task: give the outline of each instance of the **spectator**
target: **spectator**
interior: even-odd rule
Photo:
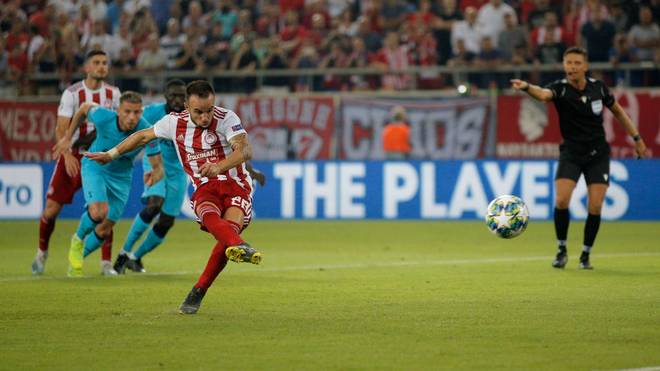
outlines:
[[[83,46],[86,50],[90,50],[92,45],[96,45],[97,44],[101,46],[101,50],[105,51],[111,61],[119,60],[119,53],[123,45],[114,37],[106,32],[105,27],[105,22],[101,21],[94,21],[94,27],[93,34],[88,38],[87,43]]]
[[[596,11],[591,13],[592,18],[590,22],[585,23],[581,30],[581,44],[585,45],[588,53],[590,62],[605,62],[609,60],[609,51],[613,44],[613,40],[615,33],[614,25],[610,22],[602,18],[602,12]]]
[[[194,0],[189,3],[188,8],[188,14],[183,18],[182,25],[183,29],[187,29],[193,26],[199,27],[203,30],[203,34],[207,32],[209,24],[209,17],[204,15],[203,12],[202,7],[199,1]]]
[[[317,68],[319,63],[319,56],[317,50],[310,40],[304,40],[299,52],[292,62],[292,68],[300,68],[304,69]],[[320,86],[320,82],[318,77],[313,77],[309,74],[304,76],[300,76],[295,83],[294,90],[299,92],[306,91],[312,91],[319,90]]]
[[[160,38],[160,45],[166,56],[167,60],[166,64],[167,68],[175,68],[177,57],[180,53],[182,51],[183,45],[186,39],[186,35],[180,32],[179,21],[174,18],[170,18],[167,23],[167,33]]]
[[[657,23],[653,23],[653,15],[650,7],[646,6],[641,6],[639,12],[640,23],[633,26],[628,35],[631,46],[637,49],[637,59],[641,61],[652,61],[654,58],[656,48],[660,47],[660,28]]]
[[[52,31],[51,26],[55,23],[56,19],[57,12],[55,4],[52,2],[48,2],[44,8],[38,10],[32,14],[29,18],[29,24],[34,25],[38,28],[39,34],[43,37],[49,37],[52,35]]]
[[[29,42],[27,48],[27,59],[29,66],[29,71],[38,71],[38,65],[42,55],[47,49],[46,41],[43,36],[39,33],[39,29],[36,25],[32,25],[29,29]]]
[[[279,36],[275,35],[270,38],[267,51],[261,63],[261,67],[265,69],[271,70],[284,69],[289,68],[289,62],[283,50]],[[285,87],[289,85],[289,78],[285,76],[275,76],[273,77],[265,77],[262,84],[269,87]]]
[[[501,63],[501,57],[499,51],[494,46],[493,39],[489,36],[483,36],[481,43],[480,51],[475,61],[475,65],[485,72],[482,72],[479,77],[479,87],[484,88],[488,87],[492,84],[498,84],[498,74],[494,72]]]
[[[139,54],[136,64],[137,70],[147,72],[149,74],[142,79],[142,87],[150,94],[161,91],[163,87],[162,84],[162,78],[156,74],[165,68],[167,61],[167,57],[164,51],[160,47],[160,41],[157,33],[154,33],[148,37],[147,48],[142,50]]]
[[[423,25],[429,27],[436,23],[436,17],[431,11],[431,4],[430,0],[420,0],[419,5],[419,9],[415,12],[411,12],[407,13],[407,22],[414,27],[417,27]]]
[[[374,59],[373,65],[385,72],[395,70],[406,70],[410,64],[410,56],[407,47],[400,45],[399,35],[395,32],[388,32],[385,38],[384,46],[378,53]],[[410,75],[404,74],[383,74],[381,80],[381,87],[386,90],[404,90],[409,88],[412,80]]]
[[[438,17],[432,26],[433,30],[433,33],[437,43],[436,50],[438,57],[438,64],[445,65],[451,56],[452,45],[451,38],[451,31],[455,22],[463,20],[463,16],[457,6],[456,0],[439,0],[440,5],[437,11]]]
[[[532,50],[535,50],[537,46],[547,41],[546,35],[549,33],[553,43],[564,43],[563,31],[562,27],[558,23],[557,15],[553,12],[550,11],[545,13],[543,24],[539,27],[533,30],[530,35],[530,42]]]
[[[512,7],[500,0],[490,0],[489,3],[481,7],[478,12],[477,23],[482,31],[483,35],[487,35],[493,39],[490,41],[497,45],[500,32],[505,28],[504,19],[504,14],[511,14],[517,21],[517,17],[515,11]]]
[[[220,22],[223,26],[223,37],[230,37],[233,33],[237,23],[238,19],[238,14],[230,0],[218,0],[217,3],[216,8],[212,14],[212,21],[216,22]]]
[[[177,56],[176,64],[175,65],[176,69],[190,71],[195,70],[203,66],[203,62],[200,57],[197,51],[197,47],[198,43],[197,39],[187,39],[184,43],[181,52]]]
[[[123,12],[124,0],[112,0],[108,5],[106,13],[107,15],[107,19],[110,25],[110,31],[111,29],[113,34],[115,31],[119,26],[121,16]]]
[[[0,93],[2,96],[9,95],[10,91],[10,77],[8,59],[8,54],[5,48],[4,38],[0,37]]]
[[[505,27],[500,34],[498,42],[498,48],[500,52],[502,60],[505,62],[510,62],[512,58],[514,49],[519,46],[526,48],[527,46],[527,38],[524,28],[518,25],[515,17],[508,13],[504,14]]]
[[[452,67],[457,66],[469,66],[473,63],[476,56],[474,52],[468,50],[465,45],[464,39],[460,38],[456,40],[456,50],[452,58],[448,62],[448,66]]]
[[[410,139],[410,128],[407,122],[407,116],[405,108],[399,105],[393,108],[390,115],[391,117],[390,121],[384,126],[382,137],[383,149],[386,160],[405,160],[409,158],[412,150]]]
[[[370,24],[368,18],[364,16],[360,16],[356,21],[357,23],[357,32],[356,36],[362,39],[368,53],[375,53],[382,48],[382,39],[379,33],[374,31],[370,28]]]
[[[346,8],[339,16],[337,20],[336,26],[332,28],[337,30],[338,33],[352,37],[356,35],[358,31],[358,24],[353,19],[353,15],[350,8]]]
[[[91,0],[90,6],[90,15],[93,22],[101,21],[106,22],[107,12],[108,8],[106,2],[103,0]]]
[[[86,3],[80,4],[79,11],[75,19],[75,23],[77,27],[77,31],[81,38],[81,45],[85,46],[92,34],[93,28],[93,21],[90,14],[89,7]]]
[[[543,34],[544,38],[541,43],[538,44],[535,49],[534,52],[535,63],[548,64],[554,64],[562,62],[563,54],[566,47],[561,41],[558,41],[556,37],[555,38],[551,32],[547,32]]]
[[[346,66],[350,68],[363,68],[367,67],[369,62],[366,48],[363,39],[357,36],[351,39],[351,53],[347,56]],[[349,80],[351,88],[355,90],[364,90],[368,88],[368,83],[366,79],[363,75],[356,75],[351,75]]]
[[[594,18],[594,14],[597,14],[601,20],[606,20],[610,18],[610,14],[609,13],[606,5],[601,2],[601,0],[585,0],[583,4],[580,8],[577,13],[577,29],[581,30],[583,26]]]
[[[620,2],[613,2],[610,9],[611,15],[611,20],[615,27],[616,32],[619,33],[626,32],[628,29],[629,19],[628,15],[624,10]]]
[[[178,6],[179,0],[159,0],[151,3],[150,12],[158,29],[161,34],[166,31],[167,23],[171,17],[170,10],[174,4]]]
[[[304,11],[303,18],[301,23],[305,28],[309,29],[313,29],[313,17],[320,15],[323,19],[323,25],[331,25],[331,18],[322,0],[307,0]]]
[[[323,69],[328,68],[343,68],[347,66],[347,56],[340,43],[335,41],[330,45],[330,51],[326,56],[322,58],[318,67]],[[325,74],[323,81],[323,86],[324,90],[346,90],[348,85],[345,78],[340,75]]]
[[[465,10],[465,20],[454,22],[451,33],[452,49],[454,56],[458,54],[457,40],[461,39],[466,50],[474,54],[478,54],[480,49],[480,43],[482,31],[477,22],[477,12],[475,8],[471,7],[467,7]]]
[[[307,31],[303,26],[299,24],[298,14],[294,11],[288,11],[285,15],[284,21],[285,25],[279,35],[283,43],[282,47],[285,52],[290,55],[295,55],[302,42],[306,35]]]
[[[251,44],[248,40],[244,40],[240,46],[237,52],[233,55],[230,68],[234,71],[252,71],[256,70],[258,64],[258,60],[252,48]],[[256,88],[256,77],[241,77],[235,79],[235,82],[234,86],[236,86],[245,93],[252,93]]]
[[[542,26],[547,18],[546,13],[551,12],[555,13],[557,20],[560,14],[558,9],[552,5],[550,0],[534,0],[534,8],[528,14],[526,19],[528,28],[532,30]]]
[[[382,4],[382,8],[380,10],[380,15],[382,19],[382,27],[384,32],[391,31],[395,31],[399,29],[402,24],[406,19],[406,17],[408,10],[404,1],[402,0],[383,0]]]

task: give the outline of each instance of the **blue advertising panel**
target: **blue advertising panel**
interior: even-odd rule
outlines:
[[[526,203],[533,219],[551,219],[553,210],[555,161],[484,161],[409,161],[403,162],[363,161],[256,162],[252,165],[268,176],[265,187],[257,187],[254,197],[255,218],[284,219],[481,219],[489,201],[498,195],[511,194],[520,196]],[[616,220],[660,220],[660,160],[623,160],[611,162],[610,184],[602,212],[603,219]],[[39,164],[0,164],[0,219],[39,219],[54,163]],[[130,219],[141,210],[140,195],[143,189],[141,165],[134,169],[132,191],[123,216]],[[586,186],[581,179],[574,193],[570,208],[572,217],[579,219],[587,217],[586,198]],[[60,216],[66,218],[78,218],[84,206],[83,194],[79,191],[72,205],[65,206]],[[182,206],[182,216],[193,217],[187,198]]]

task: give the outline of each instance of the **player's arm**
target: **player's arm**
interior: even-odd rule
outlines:
[[[152,140],[156,139],[156,135],[153,126],[136,132],[111,149],[105,152],[85,153],[85,156],[93,160],[102,164],[107,164],[123,154],[145,145]]]
[[[628,134],[632,137],[635,142],[635,147],[638,158],[642,158],[646,157],[647,148],[644,142],[639,133],[633,124],[631,119],[623,109],[618,102],[615,101],[609,108],[610,110],[618,121],[624,128]]]
[[[534,98],[541,101],[547,102],[552,100],[554,96],[552,91],[549,89],[534,85],[522,80],[516,79],[512,79],[511,81],[513,89],[522,91]]]
[[[88,112],[92,107],[96,106],[96,103],[84,103],[73,116],[73,117],[66,127],[65,131],[61,137],[53,148],[54,156],[57,157],[63,153],[68,151],[71,147],[73,134],[87,116]]]
[[[260,171],[254,168],[248,160],[246,163],[246,168],[248,172],[253,179],[257,180],[260,186],[264,186],[266,181],[266,178],[264,174]]]
[[[145,175],[145,184],[150,186],[156,183],[161,180],[164,175],[162,156],[159,153],[151,155],[148,155],[148,160],[151,166],[152,171],[146,174]]]
[[[228,140],[233,150],[231,154],[224,159],[217,163],[213,163],[207,162],[200,167],[200,175],[207,177],[214,177],[238,165],[251,159],[252,155],[252,149],[248,139],[248,135],[246,133],[242,133],[235,136]]]

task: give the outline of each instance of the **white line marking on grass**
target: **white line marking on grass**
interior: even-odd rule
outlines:
[[[297,271],[344,269],[373,268],[410,267],[441,265],[459,265],[482,264],[509,263],[525,262],[551,260],[555,256],[517,256],[515,257],[475,259],[458,259],[436,260],[412,261],[403,261],[375,263],[335,264],[302,265],[286,267],[266,268],[262,268],[255,272],[290,272]],[[72,278],[65,276],[24,276],[4,277],[0,278],[0,282],[34,281],[39,280],[77,280],[103,277],[96,275],[90,276]],[[601,254],[597,255],[598,259],[617,258],[632,258],[644,256],[660,256],[660,252],[651,252],[647,253],[635,253]],[[128,275],[134,277],[143,276],[174,276],[197,275],[202,272],[184,271],[176,272],[160,272],[133,274]],[[256,271],[251,270],[245,271],[232,272],[232,274],[253,273]],[[108,280],[121,279],[121,277],[107,277]]]
[[[623,369],[619,369],[615,371],[660,371],[660,366],[651,366],[647,367],[637,368]]]
[[[313,265],[289,266],[257,269],[257,271],[251,270],[232,272],[234,274],[261,272],[283,272],[313,270],[330,270],[372,268],[402,267],[417,266],[452,265],[486,264],[540,261],[551,260],[554,256],[531,256],[527,257],[510,257],[475,259],[457,259],[437,260],[415,261],[402,261],[346,264],[331,264],[325,265],[321,264]],[[33,280],[69,280],[73,281],[83,279],[98,278],[103,277],[95,275],[78,278],[71,278],[64,276],[15,276],[4,277],[0,278],[0,282],[30,281]],[[647,257],[655,257],[660,256],[660,252],[651,252],[647,253],[624,253],[602,254],[597,255],[597,259],[614,258]],[[135,274],[128,275],[134,277],[141,276],[164,276],[197,275],[202,271],[176,271],[174,272],[159,272]],[[107,277],[108,280],[117,279],[121,279],[121,277]]]

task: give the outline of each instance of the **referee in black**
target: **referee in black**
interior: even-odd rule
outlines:
[[[560,151],[559,162],[555,179],[556,196],[554,214],[554,221],[558,247],[558,252],[552,264],[553,268],[564,268],[568,260],[566,243],[570,217],[568,208],[572,193],[581,174],[584,174],[588,190],[588,214],[584,230],[583,246],[579,265],[579,269],[593,269],[589,257],[599,228],[601,209],[609,182],[609,162],[610,148],[606,140],[603,125],[603,110],[606,106],[614,115],[634,141],[638,158],[646,157],[646,147],[635,126],[602,81],[586,77],[588,66],[587,51],[578,47],[571,47],[563,54],[563,66],[565,78],[554,82],[543,88],[518,79],[510,80],[514,89],[523,91],[535,99],[542,101],[553,101],[559,116],[560,130],[563,140],[559,147]]]

